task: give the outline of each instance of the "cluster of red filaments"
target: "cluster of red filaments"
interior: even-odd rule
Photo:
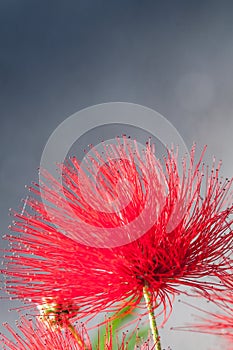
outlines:
[[[148,143],[144,150],[139,150],[138,144],[125,139],[123,144],[119,142],[105,148],[104,155],[93,148],[83,167],[75,157],[61,167],[62,184],[44,171],[44,183],[39,186],[35,184],[29,189],[33,195],[27,202],[27,209],[21,214],[15,213],[16,222],[12,227],[13,235],[6,237],[11,243],[5,273],[7,277],[7,290],[14,298],[29,299],[38,304],[45,298],[64,300],[71,300],[80,307],[77,318],[102,311],[117,305],[136,307],[142,300],[144,287],[148,288],[154,309],[161,305],[166,314],[167,305],[172,306],[173,297],[185,287],[200,291],[207,298],[213,289],[224,292],[225,282],[233,279],[229,270],[233,239],[233,233],[231,229],[233,212],[231,186],[232,180],[223,180],[219,175],[220,166],[214,164],[211,169],[205,168],[202,158],[195,164],[195,151],[193,147],[189,160],[183,160],[183,169],[179,169],[178,154],[173,150],[168,150],[162,162],[156,158],[154,148]],[[41,194],[47,205],[34,197]],[[210,279],[203,281],[207,276],[214,278],[215,283]]]

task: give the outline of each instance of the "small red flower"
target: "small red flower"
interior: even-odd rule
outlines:
[[[212,293],[210,300],[210,304],[215,311],[208,311],[185,302],[185,304],[199,312],[195,316],[196,320],[195,324],[192,324],[180,327],[174,327],[174,330],[182,330],[195,332],[200,333],[204,333],[211,334],[219,336],[227,342],[225,349],[232,350],[233,338],[233,294],[232,290],[224,295],[217,293]]]
[[[182,292],[182,286],[192,287],[201,291],[206,296],[213,288],[221,290],[221,279],[232,279],[227,267],[227,259],[232,251],[233,235],[231,228],[233,211],[231,190],[232,180],[223,180],[219,176],[219,166],[206,171],[201,159],[195,166],[193,149],[191,155],[190,165],[184,160],[182,173],[179,173],[177,156],[171,149],[163,163],[157,160],[152,147],[148,144],[144,152],[140,152],[137,145],[125,141],[124,145],[119,144],[106,148],[104,156],[93,149],[93,155],[84,170],[75,158],[62,167],[62,185],[48,174],[44,172],[45,182],[41,189],[46,206],[41,201],[32,198],[27,201],[29,209],[21,214],[14,213],[17,220],[12,229],[16,234],[6,237],[12,244],[6,255],[6,288],[11,295],[40,304],[43,298],[51,298],[74,301],[80,308],[80,316],[100,311],[118,302],[135,307],[142,300],[144,287],[147,288],[153,302],[166,308],[167,300],[171,306],[173,295]],[[40,195],[40,187],[36,185],[29,189],[36,195]],[[217,277],[216,281],[205,280],[206,277]]]
[[[223,309],[220,310],[219,313],[207,313],[208,317],[204,318],[202,318],[202,324],[195,325],[196,332],[197,331],[210,333],[223,336],[229,339],[229,340],[233,341],[233,305],[229,305]]]
[[[0,344],[2,344],[4,350],[85,350],[84,345],[80,345],[68,329],[63,330],[59,328],[49,327],[48,324],[46,325],[38,319],[34,320],[21,317],[20,322],[16,325],[20,333],[16,332],[7,324],[5,324],[5,328],[11,333],[11,339],[1,333],[0,338]],[[82,327],[81,332],[82,339],[86,341],[86,344],[90,344],[86,348],[86,350],[91,349],[90,342],[84,329]]]
[[[154,350],[154,345],[151,345],[150,339],[143,342],[139,339],[132,340],[133,334],[123,333],[120,338],[118,333],[114,335],[110,324],[106,324],[106,329],[102,339],[98,337],[98,341],[96,345],[92,345],[84,324],[80,327],[76,327],[72,326],[73,330],[73,335],[67,327],[61,328],[60,329],[59,324],[55,327],[48,322],[41,321],[40,318],[30,319],[24,316],[20,318],[20,321],[16,323],[17,325],[17,332],[7,324],[3,324],[11,335],[11,339],[4,334],[0,334],[0,343],[3,347],[2,350],[93,350],[100,350],[104,348],[106,350],[130,350],[134,349],[141,350]],[[77,342],[77,334],[79,340]]]

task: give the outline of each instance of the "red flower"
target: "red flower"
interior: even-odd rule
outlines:
[[[80,327],[76,327],[72,326],[73,330],[73,335],[66,326],[62,330],[59,326],[55,327],[48,322],[43,322],[37,317],[34,321],[25,317],[21,317],[19,322],[17,324],[18,331],[17,332],[7,324],[4,325],[11,335],[11,340],[5,334],[0,334],[0,344],[2,344],[4,350],[93,350],[101,350],[101,349],[110,350],[116,349],[121,350],[130,350],[134,349],[141,350],[154,350],[154,346],[150,344],[150,339],[143,342],[139,339],[132,340],[133,333],[131,334],[123,333],[120,340],[119,334],[114,336],[110,324],[106,325],[105,333],[101,339],[98,336],[98,341],[96,345],[92,345],[84,324]],[[78,341],[77,342],[77,336],[78,334]],[[129,343],[131,347],[129,349]]]
[[[213,293],[210,300],[211,304],[210,305],[214,303],[214,307],[216,311],[208,311],[185,302],[183,303],[198,311],[198,315],[195,315],[197,320],[194,325],[192,324],[180,327],[174,327],[174,330],[182,330],[195,332],[200,333],[204,333],[216,335],[220,336],[227,341],[227,344],[229,344],[229,348],[226,344],[228,350],[232,350],[233,336],[233,294],[232,289],[231,291],[223,295],[219,293]]]
[[[113,146],[105,150],[106,159],[94,149],[92,157],[84,172],[75,157],[62,167],[63,186],[48,174],[44,174],[46,183],[42,187],[43,197],[47,202],[47,208],[40,200],[30,199],[26,202],[34,212],[25,212],[21,214],[14,214],[17,220],[12,229],[18,233],[7,237],[11,244],[11,249],[7,252],[5,273],[7,277],[7,289],[10,294],[25,300],[30,299],[40,305],[43,298],[52,298],[73,301],[80,306],[80,317],[91,312],[98,312],[118,302],[136,306],[141,300],[145,286],[148,290],[153,301],[166,307],[166,302],[172,303],[173,295],[182,291],[182,286],[196,288],[206,295],[214,288],[221,290],[221,281],[202,280],[206,277],[216,277],[221,280],[230,278],[227,267],[227,259],[232,250],[233,234],[231,227],[233,210],[231,188],[232,180],[223,180],[219,176],[219,167],[205,170],[201,160],[194,165],[194,149],[192,149],[190,167],[184,160],[182,174],[179,174],[177,156],[173,151],[169,151],[163,165],[156,159],[152,147],[148,144],[144,153],[138,151],[136,142],[133,146],[126,141],[124,145]],[[38,184],[30,189],[36,195],[40,194]],[[97,186],[92,178],[97,173]]]
[[[5,328],[11,333],[11,339],[13,335],[13,340],[9,339],[8,337],[2,334],[0,336],[0,344],[2,344],[4,350],[71,350],[84,350],[84,345],[80,345],[68,329],[63,330],[59,328],[50,327],[42,322],[37,318],[35,322],[31,319],[27,319],[26,317],[21,317],[20,321],[17,325],[18,330],[22,333],[15,332],[8,324],[5,324]],[[85,331],[83,327],[81,330],[81,339],[85,340],[88,345],[85,350],[91,349],[89,340]]]
[[[223,309],[221,309],[219,313],[212,313],[208,312],[207,314],[208,318],[202,318],[202,324],[195,325],[195,330],[201,332],[210,333],[223,336],[227,338],[232,341],[233,341],[233,305],[229,305]]]

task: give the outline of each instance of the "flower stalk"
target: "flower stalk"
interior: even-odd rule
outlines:
[[[152,303],[151,296],[147,286],[144,286],[143,288],[143,292],[144,298],[146,302],[147,309],[148,309],[150,325],[151,330],[153,339],[155,344],[155,349],[157,350],[161,350],[161,346],[159,334],[158,330],[155,316]]]
[[[74,337],[78,344],[81,348],[82,349],[83,349],[87,350],[88,348],[85,344],[82,338],[76,330],[74,326],[68,321],[67,322],[67,327],[71,333],[73,337]]]

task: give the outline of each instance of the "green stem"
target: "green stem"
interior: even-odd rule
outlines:
[[[161,346],[160,339],[156,322],[156,320],[152,303],[151,298],[151,296],[147,286],[144,286],[143,291],[144,299],[145,299],[149,315],[150,325],[151,330],[153,339],[155,344],[155,349],[157,350],[161,350]]]
[[[67,322],[67,326],[73,336],[74,337],[81,348],[87,350],[88,348],[84,342],[84,341],[75,328],[68,320]]]

